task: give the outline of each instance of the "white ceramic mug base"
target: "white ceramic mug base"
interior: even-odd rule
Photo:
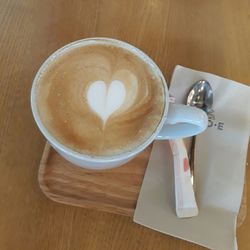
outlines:
[[[125,164],[137,156],[135,155],[133,155],[124,159],[120,159],[118,162],[118,160],[110,161],[102,162],[104,161],[99,162],[88,160],[82,158],[78,158],[70,155],[61,150],[54,145],[49,142],[52,147],[65,159],[75,165],[83,168],[95,170],[102,170],[109,169],[121,166]]]
[[[182,138],[192,136],[201,133],[207,128],[208,120],[206,113],[202,110],[184,105],[170,103],[170,100],[166,82],[162,73],[156,64],[143,52],[131,45],[118,40],[107,38],[90,38],[77,41],[67,45],[53,53],[41,66],[34,79],[31,92],[31,107],[34,118],[41,132],[56,151],[67,160],[76,165],[85,168],[101,170],[120,166],[131,160],[147,147],[151,143],[156,139],[162,140]],[[39,116],[36,105],[36,89],[38,80],[44,69],[53,59],[67,51],[76,47],[89,45],[90,44],[108,44],[112,46],[117,46],[128,50],[135,54],[147,63],[152,69],[161,79],[164,84],[166,100],[165,105],[164,112],[157,128],[146,141],[131,151],[117,155],[106,157],[95,157],[73,151],[73,150],[62,144],[53,137],[47,130],[42,123]]]

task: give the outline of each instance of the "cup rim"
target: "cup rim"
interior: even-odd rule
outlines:
[[[167,84],[165,78],[156,63],[145,53],[133,45],[126,42],[111,38],[103,37],[91,37],[89,38],[81,39],[70,43],[58,49],[51,54],[42,64],[38,70],[32,82],[31,95],[30,102],[31,100],[31,107],[33,116],[36,123],[41,132],[53,147],[57,148],[63,153],[72,157],[79,159],[86,160],[92,162],[113,162],[118,160],[122,160],[137,154],[144,150],[156,137],[160,131],[163,126],[166,119],[169,105],[169,94]],[[163,114],[160,121],[155,130],[145,141],[131,150],[123,152],[122,153],[109,156],[94,156],[79,152],[74,150],[58,141],[47,129],[43,124],[40,118],[37,108],[36,99],[37,87],[39,78],[47,67],[54,59],[72,49],[86,45],[91,44],[97,44],[99,43],[108,43],[120,47],[124,48],[137,55],[141,59],[145,62],[148,63],[153,70],[160,78],[162,80],[165,93],[165,101]]]

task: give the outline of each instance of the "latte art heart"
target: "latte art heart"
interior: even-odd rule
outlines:
[[[88,104],[93,111],[102,119],[104,125],[110,116],[121,107],[124,102],[126,95],[126,90],[123,83],[121,81],[117,80],[113,80],[110,84],[106,84],[103,80],[99,80],[94,82],[89,86],[87,93],[87,98]]]

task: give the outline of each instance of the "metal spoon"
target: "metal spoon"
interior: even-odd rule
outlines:
[[[213,92],[211,86],[208,81],[204,80],[199,80],[193,85],[187,97],[187,105],[196,107],[202,109],[206,112],[208,113],[211,110],[213,102]]]
[[[187,105],[196,107],[201,109],[208,113],[212,110],[213,100],[213,92],[211,86],[208,81],[204,80],[200,80],[196,82],[195,82],[190,91],[187,97],[187,101],[186,103]],[[193,137],[191,143],[189,159],[191,175],[192,177],[192,181],[194,184],[194,153],[195,141],[195,137]]]

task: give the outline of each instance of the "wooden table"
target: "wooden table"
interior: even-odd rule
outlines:
[[[182,0],[74,0],[70,1],[28,0],[0,0],[0,171],[0,250],[7,250],[41,250],[115,249],[204,249],[196,245],[156,232],[133,223],[131,218],[61,205],[47,199],[40,191],[37,180],[37,170],[45,142],[32,118],[29,99],[32,80],[41,63],[56,49],[72,41],[83,38],[96,36],[113,37],[132,43],[150,55],[156,62],[164,73],[168,82],[176,64],[210,72],[245,83],[250,85],[250,2],[246,0],[237,1],[229,0],[214,1]],[[243,250],[250,249],[250,215],[248,215],[244,223],[237,231],[239,248]],[[250,191],[250,172],[247,172],[248,187]]]

